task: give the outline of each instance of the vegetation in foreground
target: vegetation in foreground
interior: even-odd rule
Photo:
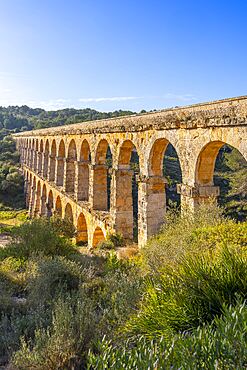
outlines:
[[[152,239],[139,255],[127,260],[118,260],[113,249],[104,248],[102,253],[99,248],[93,255],[81,254],[69,239],[74,232],[67,224],[64,229],[58,221],[41,219],[27,222],[11,231],[13,238],[12,243],[0,251],[0,357],[3,364],[9,363],[15,369],[140,369],[199,369],[241,369],[247,366],[246,346],[247,342],[247,310],[246,306],[247,288],[247,223],[238,223],[223,218],[218,209],[201,209],[196,216],[182,219],[177,215],[172,214],[167,217],[166,225],[159,235]],[[119,243],[119,237],[111,237],[110,244]]]
[[[19,167],[19,154],[17,153],[14,140],[10,136],[6,136],[0,140],[0,211],[12,210],[12,208],[19,209],[24,209],[24,180]]]

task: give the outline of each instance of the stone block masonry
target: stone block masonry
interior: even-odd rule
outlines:
[[[213,179],[215,160],[220,149],[224,144],[228,144],[239,150],[247,160],[247,96],[207,103],[112,119],[96,121],[19,133],[14,135],[21,158],[25,181],[26,201],[31,217],[48,216],[54,213],[71,219],[77,229],[77,241],[88,243],[89,248],[95,246],[105,238],[107,233],[120,232],[127,239],[133,239],[133,231],[134,227],[132,189],[133,170],[130,165],[131,155],[133,151],[139,155],[139,175],[137,179],[138,193],[138,246],[143,246],[149,237],[156,234],[163,222],[166,210],[165,193],[166,180],[163,176],[163,157],[168,144],[171,143],[177,152],[182,173],[182,182],[178,187],[178,191],[181,195],[181,203],[182,211],[189,209],[193,211],[199,204],[219,195],[219,189],[214,186]],[[112,156],[112,166],[110,188],[110,209],[108,204],[107,189],[108,179],[107,152],[109,148]]]

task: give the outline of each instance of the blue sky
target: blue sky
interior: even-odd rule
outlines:
[[[85,108],[89,107],[104,111],[119,109],[130,109],[135,111],[166,108],[171,106],[182,105],[247,94],[247,1],[195,0],[88,0],[0,0],[0,105],[19,105],[26,104],[33,107],[42,107],[46,109],[57,109],[67,107]]]

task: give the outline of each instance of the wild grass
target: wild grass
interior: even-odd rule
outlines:
[[[143,248],[141,252],[149,270],[152,274],[157,273],[162,270],[164,266],[176,264],[178,262],[188,253],[193,253],[202,251],[208,248],[207,239],[203,232],[211,233],[212,242],[219,241],[223,235],[224,240],[234,237],[231,234],[234,228],[235,237],[241,229],[241,235],[245,233],[246,227],[246,223],[242,224],[238,224],[233,221],[223,217],[223,211],[219,208],[212,204],[201,206],[194,214],[188,213],[182,218],[176,209],[171,209],[166,215],[164,224],[160,232],[148,241],[147,245]],[[197,237],[201,233],[201,238]],[[231,231],[227,232],[228,227]],[[219,226],[219,228],[213,228]],[[214,239],[217,234],[218,236]]]
[[[219,248],[215,254],[209,251],[200,254],[187,256],[179,263],[175,267],[167,266],[161,274],[157,277],[148,279],[146,283],[145,296],[138,312],[127,325],[127,330],[132,337],[138,334],[142,334],[148,337],[153,338],[159,336],[169,336],[178,332],[189,331],[198,326],[211,321],[217,316],[222,315],[224,305],[234,305],[237,297],[241,297],[243,300],[247,298],[247,253],[232,246]]]
[[[19,227],[13,227],[11,244],[0,250],[0,356],[4,356],[14,369],[120,369],[167,369],[171,368],[192,369],[202,368],[239,369],[247,364],[244,349],[246,345],[246,308],[243,303],[246,298],[247,277],[246,223],[237,223],[223,218],[219,210],[211,207],[199,210],[195,217],[188,215],[183,219],[173,213],[169,215],[160,234],[151,239],[140,255],[121,260],[117,256],[117,251],[122,249],[122,238],[115,234],[110,241],[115,247],[95,254],[81,254],[69,239],[75,234],[70,225],[54,219],[39,219],[25,222]]]
[[[143,336],[137,336],[134,344],[128,341],[118,346],[105,338],[98,346],[97,350],[94,354],[91,350],[88,357],[88,370],[103,370],[107,369],[122,370],[144,369],[157,370],[169,369],[194,370],[200,369],[239,370],[246,368],[247,362],[247,354],[246,350],[247,342],[247,308],[245,303],[238,302],[235,307],[224,308],[222,317],[216,319],[209,325],[204,325],[194,330],[189,334],[181,334],[173,336],[150,340]]]

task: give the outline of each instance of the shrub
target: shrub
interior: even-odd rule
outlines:
[[[117,248],[122,247],[125,245],[125,241],[122,235],[117,233],[112,233],[114,234],[108,234],[105,240],[98,244],[97,249],[98,250],[112,250]]]
[[[217,249],[225,246],[234,245],[235,248],[239,248],[243,251],[243,248],[247,248],[247,222],[237,223],[232,220],[227,220],[216,226],[207,226],[198,228],[192,231],[191,236],[191,244],[197,249],[203,250],[212,249]]]
[[[82,265],[73,261],[68,260],[60,256],[53,257],[43,257],[36,259],[30,261],[27,274],[27,290],[29,303],[33,305],[50,304],[59,296],[76,293],[78,291],[81,284],[92,276],[92,269],[84,269]]]
[[[59,235],[69,238],[71,238],[75,237],[76,233],[76,231],[75,227],[69,218],[62,218],[54,215],[54,216],[50,218],[50,222],[52,227]]]
[[[0,251],[0,259],[10,256],[23,258],[27,258],[31,256],[36,254],[51,255],[68,255],[72,253],[76,253],[76,251],[71,244],[69,240],[59,235],[49,220],[44,218],[35,219],[22,225],[18,227],[14,227],[11,232],[13,240],[8,246]]]
[[[145,298],[141,306],[140,311],[128,324],[127,329],[132,333],[143,334],[149,337],[168,335],[172,332],[190,330],[203,323],[212,321],[215,316],[222,314],[224,305],[234,304],[238,294],[243,298],[247,298],[247,255],[244,250],[231,246],[227,247],[223,246],[215,253],[209,251],[199,254],[189,255],[178,264],[172,267],[166,266],[163,273],[158,277],[150,280],[147,284]]]
[[[246,350],[247,342],[247,308],[245,304],[239,302],[234,308],[230,306],[228,309],[224,306],[223,316],[214,320],[212,324],[197,328],[190,334],[181,334],[174,337],[166,338],[162,337],[158,340],[149,341],[146,337],[137,337],[134,344],[129,342],[116,346],[109,341],[105,339],[98,344],[98,350],[95,355],[91,350],[88,357],[88,370],[100,370],[111,369],[117,370],[148,369],[152,370],[173,369],[190,370],[203,369],[225,369],[240,370],[246,367],[247,361],[247,354]]]
[[[101,274],[96,274],[93,279],[89,280],[82,285],[83,294],[87,296],[95,306],[99,316],[99,321],[98,328],[100,337],[107,333],[109,335],[113,336],[118,330],[125,323],[129,316],[136,308],[143,290],[143,277],[139,268],[132,263],[127,261],[121,261],[116,258],[115,254],[111,253],[106,262],[103,270]]]
[[[150,239],[147,244],[142,250],[141,252],[149,268],[152,273],[157,272],[165,265],[175,264],[181,260],[185,254],[199,248],[200,249],[199,243],[196,243],[196,238],[193,239],[194,243],[192,243],[192,236],[197,229],[206,227],[219,225],[227,221],[221,216],[221,210],[215,206],[208,204],[210,205],[200,207],[195,213],[194,215],[188,212],[185,217],[181,217],[175,209],[171,210],[167,212],[164,224],[159,234]]]
[[[92,305],[85,300],[78,298],[68,298],[65,300],[60,300],[56,303],[53,314],[52,323],[48,329],[43,328],[36,330],[33,343],[31,343],[23,337],[21,341],[21,349],[15,353],[12,360],[13,364],[20,370],[26,370],[31,369],[44,370],[51,369],[49,370],[79,368],[83,363],[90,344],[95,335],[95,324],[97,320],[97,316],[94,312]]]
[[[125,245],[125,241],[122,235],[123,234],[118,233],[108,234],[108,239],[112,242],[115,248],[119,247],[123,247]]]
[[[7,363],[12,354],[20,348],[20,341],[22,336],[24,336],[30,340],[34,337],[34,333],[37,328],[46,327],[50,324],[51,320],[51,313],[46,307],[42,306],[36,307],[36,309],[31,308],[27,309],[27,306],[23,304],[14,306],[12,301],[11,309],[6,313],[1,315],[0,322],[0,356],[4,356]]]
[[[24,272],[25,266],[22,260],[10,257],[0,262],[0,293],[1,297],[0,302],[0,317],[5,313],[9,313],[16,306],[13,298],[18,297],[22,295],[24,290],[24,283],[25,281],[24,276]]]

